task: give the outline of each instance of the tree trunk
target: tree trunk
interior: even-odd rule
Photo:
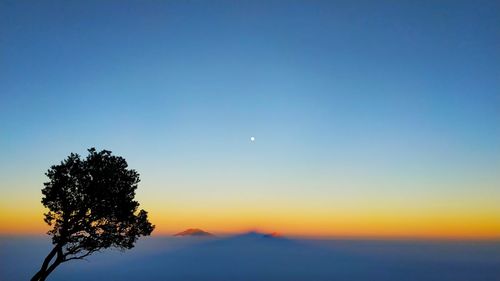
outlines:
[[[47,256],[44,260],[44,261],[40,269],[31,279],[31,281],[45,281],[48,276],[59,264],[63,262],[62,247],[62,245],[56,245]],[[55,258],[56,254],[57,256],[53,263],[51,265],[50,262]]]

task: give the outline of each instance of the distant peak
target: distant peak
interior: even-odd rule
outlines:
[[[263,234],[263,237],[268,238],[275,238],[282,237],[282,235],[280,233],[276,232],[271,232],[273,233]]]
[[[197,228],[191,228],[184,231],[178,233],[173,236],[214,236],[214,235],[210,233]]]
[[[251,231],[244,234],[238,236],[240,237],[253,238],[282,238],[283,236],[277,232],[268,233],[264,233],[253,231]]]

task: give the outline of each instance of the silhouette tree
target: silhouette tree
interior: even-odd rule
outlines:
[[[138,211],[139,203],[134,201],[135,191],[140,180],[139,175],[135,170],[127,169],[128,165],[124,158],[112,155],[111,151],[104,150],[97,152],[95,148],[91,148],[86,159],[81,159],[79,155],[72,153],[58,165],[52,166],[45,175],[50,179],[44,185],[42,203],[48,209],[44,221],[53,228],[47,233],[52,236],[52,242],[54,247],[46,257],[39,271],[32,277],[32,281],[42,281],[62,263],[72,260],[82,259],[105,248],[113,247],[123,250],[132,248],[139,237],[150,235],[155,227],[148,220],[147,212],[143,210]]]

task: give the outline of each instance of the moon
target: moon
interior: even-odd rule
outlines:
[[[251,142],[254,142],[255,141],[255,137],[251,136],[250,139]]]

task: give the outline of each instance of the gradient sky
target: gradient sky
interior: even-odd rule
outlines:
[[[86,148],[108,149],[128,159],[129,165],[142,175],[137,197],[157,226],[156,234],[170,234],[192,226],[219,233],[257,229],[295,235],[338,236],[500,237],[500,5],[498,1],[102,1],[0,1],[0,233],[44,233],[47,228],[42,221],[41,191],[45,171],[72,152],[85,154]]]

